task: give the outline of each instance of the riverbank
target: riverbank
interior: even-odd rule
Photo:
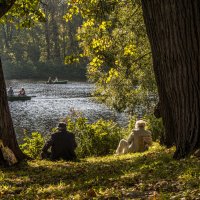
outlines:
[[[104,157],[92,157],[83,159],[78,163],[60,161],[56,162],[38,160],[30,161],[8,169],[0,169],[0,198],[3,199],[79,199],[164,199],[200,199],[200,160],[196,158],[189,158],[178,161],[172,159],[174,149],[166,149],[155,143],[148,152],[142,153],[130,154],[119,156],[112,155]]]

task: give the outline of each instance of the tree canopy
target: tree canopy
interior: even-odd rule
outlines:
[[[99,0],[93,1],[80,1],[68,1],[69,7],[68,13],[65,16],[67,21],[73,18],[74,15],[81,15],[83,19],[83,23],[77,31],[77,39],[82,50],[82,52],[78,57],[87,57],[89,60],[87,71],[88,78],[97,85],[95,95],[100,95],[101,100],[119,111],[128,111],[131,113],[137,113],[140,115],[143,113],[151,110],[157,99],[157,91],[152,68],[151,53],[147,37],[143,20],[141,4],[139,1],[133,1],[129,0],[121,1],[103,1]]]

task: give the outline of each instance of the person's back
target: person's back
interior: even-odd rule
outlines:
[[[57,132],[52,135],[52,139],[53,141],[51,149],[52,154],[51,157],[53,160],[62,159],[69,160],[73,160],[77,157],[76,156],[74,151],[76,147],[75,138],[73,134],[69,132],[65,131],[59,131],[61,132]]]
[[[142,129],[135,129],[133,133],[133,144],[132,144],[133,146],[132,151],[135,152],[143,152],[145,149],[145,140],[147,141],[149,137],[149,143],[150,143],[151,139],[152,141],[151,137],[151,133],[149,131]],[[147,144],[149,145],[151,144],[149,144]]]
[[[41,156],[44,160],[44,158],[49,158],[52,160],[56,160],[63,159],[68,161],[69,160],[75,160],[76,158],[75,149],[77,145],[76,146],[75,138],[74,134],[67,131],[66,129],[66,125],[64,122],[60,122],[58,126],[58,132],[52,134],[50,139],[46,142],[42,150]],[[48,152],[48,150],[51,146],[51,153]]]
[[[116,151],[116,154],[121,154],[138,152],[142,152],[148,149],[148,147],[152,144],[152,140],[151,133],[150,131],[145,130],[145,121],[141,120],[138,120],[136,123],[135,128],[129,136],[127,140],[123,139],[120,141]]]

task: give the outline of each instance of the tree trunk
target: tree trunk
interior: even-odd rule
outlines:
[[[60,49],[59,38],[59,32],[56,18],[56,14],[57,14],[54,7],[53,9],[52,7],[52,19],[51,24],[52,22],[52,30],[54,45],[54,62],[56,63],[60,63],[61,61]]]
[[[19,161],[26,157],[25,156],[20,149],[17,142],[11,116],[9,109],[7,98],[5,81],[4,79],[2,67],[1,60],[0,61],[0,103],[0,138],[3,142],[4,146],[6,146],[10,148],[12,150],[16,157]],[[2,156],[2,152],[0,152],[0,165],[4,163],[6,161],[4,161]]]
[[[200,145],[200,83],[200,28],[199,24],[200,20],[200,0],[142,0],[143,13],[148,35],[151,46],[153,58],[153,63],[158,89],[161,106],[161,113],[166,131],[166,135],[169,143],[175,142],[176,150],[174,157],[178,159],[182,158],[194,152]]]
[[[50,46],[50,37],[49,30],[49,26],[48,15],[45,23],[45,32],[46,46],[47,57],[47,61],[50,61],[51,57],[51,52],[50,51],[51,47]]]
[[[6,29],[6,25],[2,25],[2,33],[4,40],[6,49],[9,49],[10,45],[9,44],[8,37]]]
[[[63,18],[61,22],[62,26],[62,60],[65,61],[66,54],[67,42],[67,29],[66,22]],[[66,12],[67,7],[63,5],[62,6],[62,16],[64,16]]]

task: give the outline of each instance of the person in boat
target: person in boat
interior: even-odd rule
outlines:
[[[52,79],[53,78],[49,77],[47,83],[51,83],[49,84],[53,83]]]
[[[10,86],[7,92],[8,96],[14,96],[14,92],[11,86]]]
[[[24,88],[22,87],[20,91],[19,92],[19,96],[26,96],[26,93]]]
[[[116,151],[116,154],[121,154],[138,152],[142,152],[146,150],[148,150],[149,146],[152,145],[152,139],[151,132],[146,130],[145,129],[146,122],[142,120],[138,120],[135,125],[135,130],[134,128],[132,132],[129,136],[127,140],[123,139],[120,142]]]
[[[67,161],[75,161],[76,159],[75,148],[76,150],[77,145],[76,143],[74,134],[66,130],[66,123],[62,122],[60,122],[57,127],[58,131],[52,134],[49,140],[47,141],[42,149],[41,156],[42,159],[46,159],[55,160],[63,159]],[[51,148],[51,152],[48,152],[48,149]]]
[[[55,76],[54,82],[58,82],[58,78],[56,77]]]

